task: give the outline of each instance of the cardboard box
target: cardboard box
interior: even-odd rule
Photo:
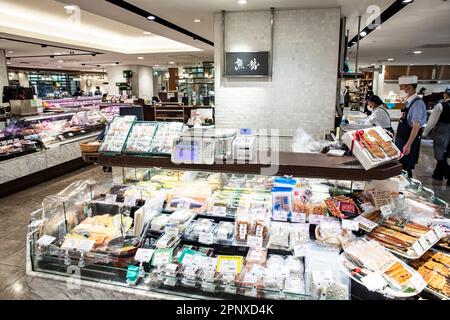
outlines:
[[[380,127],[374,127],[369,129],[357,130],[347,132],[343,135],[342,140],[353,153],[356,158],[357,158],[364,168],[366,170],[368,170],[385,164],[390,162],[397,161],[401,156],[400,150],[396,147],[394,142],[392,138],[387,134],[385,130]],[[396,152],[396,156],[388,156],[383,150],[384,158],[378,158],[373,156],[367,149],[363,144],[361,140],[364,139],[369,143],[375,146],[379,146],[378,145],[375,139],[366,134],[372,130],[375,130],[382,139],[387,142],[393,147]]]

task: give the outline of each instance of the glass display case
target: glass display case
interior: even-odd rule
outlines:
[[[42,215],[35,215],[30,226],[29,253],[34,271],[66,277],[75,272],[82,279],[171,295],[202,298],[314,299],[339,300],[354,298],[363,299],[375,294],[393,298],[413,298],[428,294],[434,297],[448,296],[448,290],[436,283],[420,264],[425,259],[450,259],[437,245],[449,237],[444,223],[449,216],[449,205],[404,175],[390,178],[390,183],[398,183],[399,192],[372,189],[369,182],[357,184],[351,181],[294,177],[275,177],[260,175],[176,169],[115,167],[113,171],[113,183],[98,186],[93,182],[78,183],[44,201]],[[379,232],[388,230],[392,241],[398,243],[417,232],[426,234],[429,248],[417,259],[404,258],[390,245],[374,235],[374,228]],[[369,275],[377,275],[386,282],[385,287],[365,290],[363,296],[358,296],[349,289],[355,284],[364,288]],[[408,200],[419,201],[433,213],[428,217],[420,207],[414,208],[405,204]],[[389,229],[389,219],[397,219],[400,223]],[[343,218],[344,213],[355,212],[351,217]],[[388,208],[381,200],[389,199]],[[408,220],[415,211],[414,221]],[[408,234],[400,232],[406,227]]]

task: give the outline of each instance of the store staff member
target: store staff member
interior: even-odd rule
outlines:
[[[405,91],[407,99],[404,107],[402,110],[402,114],[397,131],[396,140],[397,147],[403,152],[404,156],[400,160],[403,166],[403,169],[408,172],[408,176],[412,179],[412,171],[417,163],[419,158],[420,150],[420,146],[422,133],[427,121],[427,113],[425,104],[421,98],[416,93],[418,79],[417,76],[400,77],[399,79],[400,90]]]
[[[391,120],[390,116],[388,112],[384,107],[384,103],[379,96],[373,95],[367,99],[368,105],[368,110],[372,112],[370,116],[365,119],[364,124],[379,126],[391,133],[392,137],[394,135],[394,131],[391,124]]]
[[[450,86],[448,86],[444,93],[444,101],[436,105],[432,112],[424,131],[424,136],[428,136],[430,132],[432,132],[434,153],[437,164],[432,176],[434,179],[441,180],[445,177],[447,180],[447,185],[450,186],[450,169],[447,162],[447,152],[450,142]]]

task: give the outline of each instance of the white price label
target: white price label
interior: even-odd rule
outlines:
[[[424,252],[424,250],[421,245],[417,240],[412,246],[413,250],[417,253],[417,255],[421,256]]]
[[[429,231],[426,235],[426,236],[430,244],[433,244],[438,241],[438,238],[433,230]]]
[[[342,229],[346,229],[350,231],[358,231],[359,229],[359,222],[354,220],[349,220],[343,219],[342,222]]]
[[[305,257],[307,254],[308,249],[308,245],[306,244],[300,244],[295,246],[294,247],[294,256],[297,257]]]
[[[387,205],[380,207],[381,212],[384,218],[385,217],[390,217],[388,216],[392,215],[392,210],[391,205]]]
[[[68,134],[71,138],[74,134],[70,132]]]
[[[304,213],[298,212],[294,212],[292,213],[291,222],[296,223],[305,223],[306,221],[306,214]]]
[[[181,260],[182,265],[193,266],[195,261],[195,255],[188,253],[186,254],[185,254],[182,261]]]
[[[91,251],[95,243],[95,241],[87,239],[81,239],[78,243],[77,249],[81,252],[87,252]]]
[[[69,239],[65,239],[64,243],[62,244],[61,248],[68,250],[72,250],[77,249],[78,245],[79,239],[73,238],[67,238]]]
[[[425,235],[421,237],[420,237],[418,241],[424,250],[427,250],[429,248],[430,244],[428,243],[426,235]]]
[[[353,190],[365,190],[365,184],[367,184],[363,181],[354,181],[352,186],[353,188]]]
[[[43,235],[37,242],[37,244],[41,246],[47,246],[51,244],[56,238],[52,236],[47,235]]]
[[[227,213],[226,208],[227,207],[221,206],[213,206],[213,210],[212,214],[215,216],[226,216]]]
[[[369,232],[371,231],[378,226],[378,224],[373,222],[374,221],[369,220],[362,216],[359,216],[355,218],[354,221],[358,221],[360,225],[362,230]]]
[[[142,262],[150,262],[154,252],[154,250],[152,249],[139,248],[136,253],[134,259],[135,261]]]
[[[238,273],[238,263],[240,263],[236,260],[222,260],[220,266],[220,271],[218,272],[225,273]]]
[[[309,214],[309,223],[312,224],[319,224],[324,220],[324,216],[320,215],[311,214],[310,216]]]
[[[125,205],[134,206],[136,205],[137,198],[133,196],[125,196],[124,199],[124,203]]]
[[[331,271],[329,270],[316,270],[312,271],[313,282],[318,284],[321,283],[330,283],[330,284],[335,282]]]
[[[433,229],[439,239],[440,239],[446,236],[446,234],[444,230],[439,226],[437,226]]]
[[[209,245],[213,243],[213,234],[209,232],[203,232],[199,234],[199,242],[203,244]]]
[[[247,239],[247,246],[251,248],[262,248],[263,242],[263,238],[259,236],[251,235],[249,235]]]
[[[154,253],[154,265],[164,265],[169,263],[172,257],[172,252],[167,250],[165,251],[159,251]]]
[[[280,221],[287,221],[288,219],[288,213],[287,211],[283,211],[275,210],[273,213],[273,220]]]
[[[229,284],[228,283],[225,287],[225,292],[233,294],[236,294],[236,287],[233,286]]]
[[[117,199],[117,195],[115,194],[106,194],[105,201],[105,202],[114,203],[115,203]]]
[[[182,200],[180,200],[177,206],[178,209],[190,209],[191,203],[190,201]]]

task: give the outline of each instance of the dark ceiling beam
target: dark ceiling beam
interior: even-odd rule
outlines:
[[[92,54],[101,54],[100,52],[85,50],[68,47],[56,45],[54,45],[46,43],[42,43],[24,40],[15,39],[6,37],[0,37],[0,40],[3,40],[15,42],[27,44],[37,45],[43,47],[49,47],[53,48],[64,49],[74,51],[84,52]]]
[[[198,40],[207,44],[211,46],[215,46],[213,42],[198,35],[173,23],[147,11],[122,0],[104,0],[106,1],[128,11],[143,17],[149,21],[149,23],[158,23],[162,25],[178,32],[186,35],[194,39],[194,40]],[[152,21],[147,18],[152,15],[154,18]]]
[[[397,0],[384,11],[375,19],[367,26],[361,30],[357,31],[360,33],[365,32],[367,35],[359,37],[361,42],[366,37],[371,33],[377,29],[370,26],[378,26],[384,23],[407,6],[413,3],[415,1],[404,3],[404,0]],[[358,34],[350,40],[347,44],[349,48],[356,44],[358,40]]]
[[[33,58],[42,58],[46,57],[53,58],[67,57],[80,56],[94,56],[99,55],[104,53],[81,53],[79,54],[64,54],[56,55],[52,54],[48,55],[43,55],[25,56],[8,56],[7,59],[14,59]]]

